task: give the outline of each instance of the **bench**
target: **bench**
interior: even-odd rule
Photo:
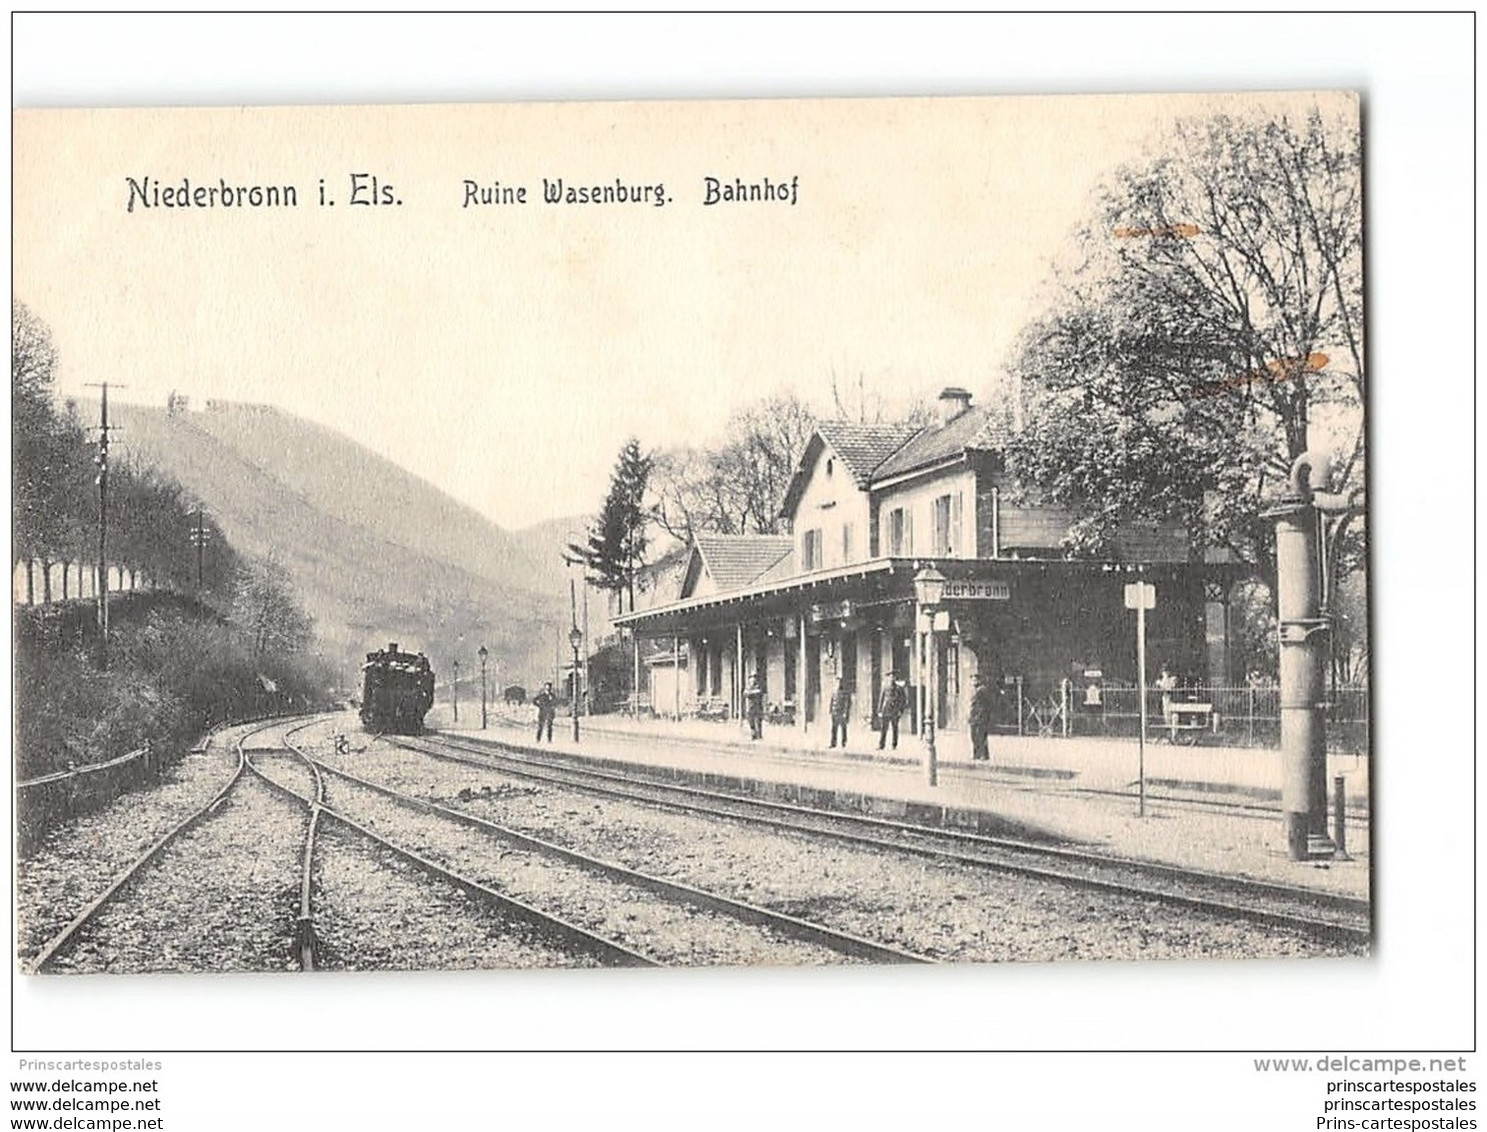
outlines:
[[[727,721],[731,715],[731,708],[728,702],[720,699],[706,698],[698,700],[693,712],[694,717],[700,720],[721,721]]]
[[[1216,717],[1211,702],[1172,702],[1166,706],[1166,719],[1158,726],[1168,734],[1169,741],[1175,744],[1193,745],[1205,733],[1216,728]]]

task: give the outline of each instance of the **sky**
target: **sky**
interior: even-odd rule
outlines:
[[[790,390],[826,411],[834,380],[889,404],[956,384],[990,397],[1020,328],[1046,304],[1050,271],[1111,170],[1156,146],[1176,115],[1215,110],[1219,95],[1033,98],[775,100],[399,107],[20,111],[16,118],[14,294],[52,327],[61,354],[59,389],[69,395],[103,379],[121,386],[117,398],[163,404],[168,393],[268,403],[344,432],[510,528],[597,510],[620,446],[633,434],[647,448],[706,442],[720,433],[730,413],[764,396]],[[144,207],[129,184],[167,186],[294,185],[298,208]],[[542,186],[561,177],[566,184],[663,188],[668,204],[545,205]],[[794,201],[707,203],[708,179],[792,187]],[[526,189],[527,203],[465,207],[466,183]],[[388,196],[401,203],[352,206],[353,184],[359,197]],[[1278,107],[1296,96],[1264,96]]]

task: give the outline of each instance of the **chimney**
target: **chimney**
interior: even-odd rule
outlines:
[[[972,397],[968,390],[958,387],[946,387],[940,392],[938,400],[940,426],[945,426],[969,409]]]

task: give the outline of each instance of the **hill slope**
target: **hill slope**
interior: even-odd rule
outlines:
[[[566,626],[562,586],[547,579],[561,575],[561,565],[538,562],[513,536],[430,485],[344,437],[269,407],[245,406],[171,416],[162,409],[123,404],[110,407],[120,431],[116,445],[174,476],[210,510],[233,545],[251,555],[277,558],[289,571],[329,656],[351,667],[368,651],[392,641],[427,653],[442,676],[456,657],[469,678],[478,680],[477,647],[487,645],[501,678],[531,680],[551,671],[555,635]]]

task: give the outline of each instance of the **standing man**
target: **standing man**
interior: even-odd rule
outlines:
[[[761,740],[762,736],[762,727],[764,708],[763,692],[759,684],[757,674],[749,676],[744,693],[745,716],[749,726],[751,741]]]
[[[851,706],[851,691],[844,679],[839,679],[830,701],[831,732],[830,747],[835,749],[839,733],[841,745],[844,749],[847,744],[847,732]]]
[[[880,697],[879,706],[880,731],[878,749],[883,750],[890,728],[892,732],[892,747],[896,750],[899,734],[899,719],[907,705],[907,695],[902,681],[891,673]]]
[[[547,742],[552,742],[552,733],[556,710],[556,699],[551,682],[546,682],[540,692],[534,697],[532,702],[537,708],[537,723],[536,740],[541,743],[545,729]]]
[[[1175,736],[1175,715],[1173,711],[1174,694],[1178,686],[1178,680],[1168,664],[1163,664],[1160,669],[1160,674],[1154,685],[1161,692],[1161,707],[1164,724],[1169,730],[1169,734]]]
[[[969,706],[968,717],[971,739],[973,761],[989,761],[988,736],[996,715],[996,699],[983,674],[977,673],[973,678],[974,691]]]

